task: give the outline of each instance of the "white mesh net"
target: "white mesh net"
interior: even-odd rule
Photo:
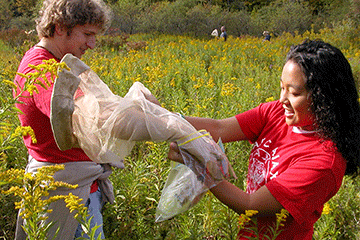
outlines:
[[[63,70],[58,72],[58,77],[55,81],[51,106],[51,122],[56,142],[61,150],[65,150],[74,146],[75,141],[94,162],[101,163],[109,163],[123,168],[123,160],[131,151],[136,141],[177,141],[186,166],[189,176],[195,176],[200,186],[193,185],[194,181],[190,180],[190,185],[185,184],[179,193],[178,190],[170,192],[171,196],[182,194],[186,198],[183,194],[183,188],[192,188],[198,192],[194,195],[191,191],[192,197],[197,197],[224,179],[234,175],[226,155],[206,131],[198,131],[182,117],[167,110],[147,100],[145,95],[151,95],[150,91],[139,82],[135,82],[124,97],[113,94],[106,84],[86,65],[81,60],[69,54],[62,59],[71,70]],[[163,213],[171,210],[172,214],[177,206],[165,201],[172,199],[163,192],[167,197],[162,202],[166,208],[162,210],[162,216],[159,220],[168,219]],[[181,201],[179,205],[189,208],[195,202],[189,201]],[[172,171],[172,179],[176,179]],[[182,169],[178,174],[184,174]]]

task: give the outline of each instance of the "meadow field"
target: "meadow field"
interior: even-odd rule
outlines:
[[[99,47],[86,53],[82,59],[103,79],[114,93],[123,96],[135,81],[142,82],[158,99],[164,108],[184,115],[217,118],[229,117],[252,108],[263,102],[278,100],[280,91],[280,77],[286,54],[292,45],[300,43],[307,38],[324,40],[340,48],[348,59],[352,67],[356,80],[360,81],[360,49],[356,42],[343,40],[341,33],[330,30],[324,30],[317,34],[310,32],[300,35],[284,34],[265,43],[259,38],[246,36],[239,38],[230,37],[227,42],[215,38],[197,39],[184,36],[154,35],[132,35],[127,39],[128,45],[109,44],[109,36],[99,36]],[[157,239],[235,239],[239,228],[239,216],[219,202],[211,193],[207,193],[199,203],[188,211],[162,223],[155,223],[156,208],[170,168],[170,163],[167,158],[168,142],[142,142],[137,143],[131,155],[125,159],[125,169],[114,169],[111,179],[114,185],[116,199],[114,205],[106,204],[104,212],[104,228],[107,239],[111,240],[126,239],[152,240]],[[360,177],[345,177],[343,185],[337,195],[327,203],[322,216],[316,224],[314,239],[360,239]],[[18,122],[15,111],[12,107],[11,85],[2,82],[0,86],[1,120],[0,124],[1,172],[13,168],[21,169],[25,167],[27,159],[26,150],[21,139],[14,134]],[[229,180],[241,188],[245,188],[248,159],[251,146],[248,142],[225,143],[226,153],[239,179]],[[0,41],[0,80],[12,80],[22,55],[31,42],[16,46]],[[13,203],[19,198],[1,193],[0,198],[1,204],[0,239],[13,239],[16,215]],[[1,189],[7,189],[11,184],[0,184]],[[113,42],[118,37],[111,37]]]

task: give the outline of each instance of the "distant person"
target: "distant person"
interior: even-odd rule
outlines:
[[[225,26],[222,26],[221,29],[220,39],[221,38],[225,39],[223,40],[226,41],[228,36],[227,35],[226,31]]]
[[[270,41],[271,37],[270,33],[268,31],[264,31],[263,34],[264,38],[263,41]]]
[[[214,29],[211,34],[211,36],[215,36],[213,37],[218,38],[219,37],[218,32],[218,30],[216,29]]]

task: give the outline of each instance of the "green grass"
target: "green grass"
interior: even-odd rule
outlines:
[[[274,39],[269,43],[253,37],[235,38],[230,37],[226,43],[215,39],[207,40],[200,40],[187,37],[162,35],[155,38],[150,35],[137,35],[129,37],[128,41],[147,41],[147,47],[136,51],[100,46],[85,55],[83,59],[109,86],[113,92],[121,96],[125,94],[134,81],[140,81],[156,96],[165,108],[186,115],[219,118],[229,117],[252,108],[263,102],[278,99],[279,93],[279,80],[286,53],[291,45],[300,43],[305,37],[318,38],[336,44],[343,51],[353,67],[355,78],[359,79],[359,71],[360,50],[350,43],[341,43],[339,35],[330,34],[324,30],[321,36],[310,32],[300,36],[284,35]],[[125,161],[125,169],[115,169],[111,177],[115,191],[116,199],[114,205],[106,204],[104,212],[104,228],[107,239],[236,239],[238,216],[217,200],[210,192],[192,209],[167,221],[159,223],[154,222],[157,205],[170,168],[167,157],[168,143],[141,142],[136,144],[135,148]],[[353,179],[346,177],[343,185],[338,193],[329,203],[331,210],[316,223],[314,239],[359,239],[360,226],[358,222],[360,217],[359,202],[359,177]],[[239,179],[230,181],[244,190],[247,166],[251,145],[245,141],[225,144],[226,153]],[[1,205],[0,214],[4,216],[0,222],[0,239],[13,239],[16,215],[13,205],[14,198],[0,195]],[[17,51],[0,42],[0,66],[4,70],[0,74],[0,80],[13,78],[19,59]],[[2,170],[12,167],[23,168],[26,164],[26,151],[21,140],[11,143],[11,148],[6,151],[8,158],[2,161]],[[0,97],[3,106],[11,97],[11,89],[2,83]],[[18,120],[11,112],[2,120],[17,124]],[[4,138],[6,132],[0,130],[0,135]],[[106,44],[106,37],[101,37],[102,43]]]

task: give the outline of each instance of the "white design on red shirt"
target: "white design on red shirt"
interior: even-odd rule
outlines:
[[[249,160],[249,175],[253,177],[248,181],[247,186],[247,192],[252,193],[256,191],[259,187],[265,184],[270,180],[274,178],[278,175],[278,171],[276,171],[276,167],[280,164],[275,160],[280,157],[277,153],[277,148],[273,149],[271,148],[272,140],[264,138],[259,141],[255,142]]]

